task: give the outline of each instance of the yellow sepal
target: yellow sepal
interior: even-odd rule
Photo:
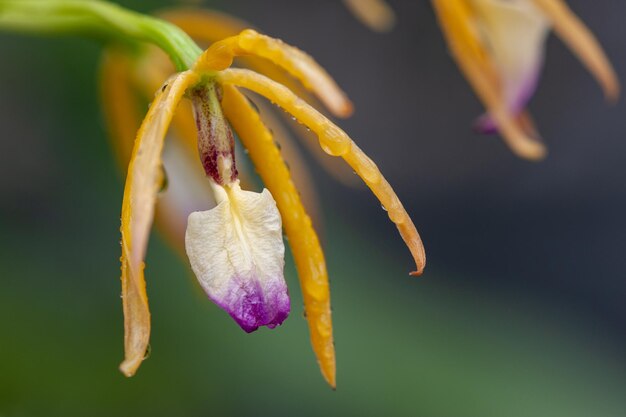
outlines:
[[[328,277],[324,255],[317,235],[303,206],[288,169],[272,136],[246,98],[233,86],[225,85],[222,103],[224,112],[246,149],[265,185],[273,195],[282,218],[284,228],[294,257],[303,294],[304,304],[313,348],[323,375],[329,384],[334,388],[336,383],[335,370],[335,354],[333,340]]]
[[[133,376],[144,357],[149,342],[150,328],[150,316],[144,276],[144,259],[154,212],[154,207],[158,191],[161,185],[162,177],[161,157],[165,135],[175,110],[188,87],[197,81],[198,77],[195,73],[188,71],[175,75],[159,90],[137,135],[129,165],[123,200],[121,220],[121,242],[122,248],[121,265],[122,296],[124,313],[125,341],[125,358],[119,369],[127,376]]]

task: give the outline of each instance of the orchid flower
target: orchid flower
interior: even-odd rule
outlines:
[[[488,134],[499,132],[511,150],[521,157],[533,160],[544,158],[547,151],[526,108],[537,87],[544,59],[545,42],[550,30],[554,30],[573,51],[599,82],[607,99],[612,102],[617,100],[620,90],[619,81],[608,59],[592,33],[570,9],[563,0],[431,0],[453,56],[466,77],[487,109],[487,113],[476,121],[475,127],[478,132]],[[384,0],[344,0],[345,4],[359,20],[377,32],[388,30],[393,23],[393,13]]]
[[[289,241],[299,275],[313,348],[323,375],[331,386],[336,386],[335,363],[328,279],[324,256],[317,235],[305,210],[286,164],[270,132],[240,88],[255,92],[279,106],[317,134],[321,148],[330,155],[342,158],[375,194],[400,232],[416,263],[415,275],[420,274],[425,266],[424,249],[416,228],[396,195],[375,164],[341,129],[284,85],[252,70],[231,68],[235,56],[254,56],[269,60],[292,75],[331,109],[339,113],[350,108],[349,101],[326,72],[307,54],[276,39],[248,30],[214,43],[204,52],[180,29],[170,24],[99,1],[51,0],[44,2],[24,0],[0,0],[0,28],[33,32],[85,32],[129,42],[150,42],[165,51],[177,69],[158,89],[136,137],[129,162],[122,206],[121,225],[122,264],[121,273],[125,336],[125,358],[119,369],[131,377],[143,361],[150,337],[150,316],[144,271],[144,262],[158,194],[164,183],[163,157],[166,135],[178,108],[185,99],[192,104],[186,109],[194,114],[197,136],[197,167],[206,173],[206,183],[213,191],[215,208],[190,213],[185,235],[185,246],[191,267],[208,297],[221,307],[247,332],[262,326],[273,328],[281,324],[290,312],[290,302],[283,274],[284,258],[283,229]],[[266,188],[260,193],[243,190],[240,183],[232,128],[247,151]]]
[[[141,267],[147,238],[145,219],[151,216],[157,191],[160,165],[159,156],[168,122],[186,90],[191,99],[199,131],[199,147],[202,164],[216,194],[218,206],[210,211],[191,214],[187,228],[186,247],[192,268],[210,298],[230,313],[244,330],[251,331],[262,325],[273,327],[282,322],[288,313],[289,306],[282,274],[283,252],[280,223],[281,215],[300,275],[313,344],[324,375],[331,385],[335,385],[334,358],[328,285],[324,259],[317,238],[274,142],[257,114],[236,87],[246,88],[266,97],[283,108],[319,135],[320,145],[329,154],[343,157],[380,199],[415,257],[418,274],[424,267],[424,257],[422,245],[414,226],[398,199],[373,162],[337,127],[281,84],[249,70],[229,68],[235,55],[252,54],[269,57],[311,87],[321,96],[339,106],[342,99],[331,82],[315,83],[311,80],[328,77],[306,54],[273,39],[248,29],[239,35],[213,44],[196,62],[191,70],[180,73],[166,83],[153,103],[138,135],[129,169],[123,214],[124,275],[131,296],[136,287],[144,289]],[[241,139],[269,191],[256,195],[241,191],[238,183],[232,136],[224,114]],[[122,366],[130,375],[143,358],[143,351],[130,343],[130,356]],[[152,172],[152,182],[134,181],[133,173],[140,176]],[[142,348],[147,344],[146,335],[140,333],[135,340]],[[147,201],[150,205],[133,207],[133,201]],[[148,309],[142,298],[134,307],[145,306],[144,316]],[[134,212],[148,215],[133,216]]]
[[[478,131],[486,133],[500,132],[508,146],[521,157],[534,160],[544,157],[546,152],[526,107],[537,86],[544,58],[545,41],[550,29],[554,30],[573,51],[600,83],[608,100],[613,101],[619,97],[619,82],[607,58],[593,35],[562,0],[433,0],[433,5],[453,56],[466,77],[487,109],[487,114],[479,119],[476,126]]]

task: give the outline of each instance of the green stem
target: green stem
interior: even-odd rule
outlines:
[[[187,70],[191,67],[202,51],[189,36],[178,27],[162,20],[131,11],[114,4],[96,0],[0,0],[0,30],[6,30],[33,33],[74,33],[101,35],[112,38],[149,42],[157,46],[168,54],[178,71]]]

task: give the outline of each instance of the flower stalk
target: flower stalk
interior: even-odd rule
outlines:
[[[184,71],[191,67],[202,51],[188,35],[176,26],[165,21],[125,9],[117,5],[97,0],[0,0],[0,30],[6,30],[38,34],[56,33],[89,35],[128,42],[146,42],[154,44],[167,53],[178,71]]]

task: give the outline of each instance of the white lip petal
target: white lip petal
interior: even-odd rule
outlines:
[[[281,219],[274,200],[266,188],[261,194],[242,190],[236,182],[230,187],[215,186],[219,204],[211,210],[193,213],[189,216],[186,237],[186,250],[194,273],[210,299],[231,315],[245,331],[250,332],[261,326],[272,328],[282,323],[290,312],[290,303],[283,274],[284,262],[284,248]]]
[[[529,0],[470,0],[477,14],[477,23],[486,41],[487,46],[491,49],[491,57],[500,77],[505,101],[511,112],[514,116],[523,109],[534,92],[543,62],[545,41],[550,28],[550,23],[546,16]]]

